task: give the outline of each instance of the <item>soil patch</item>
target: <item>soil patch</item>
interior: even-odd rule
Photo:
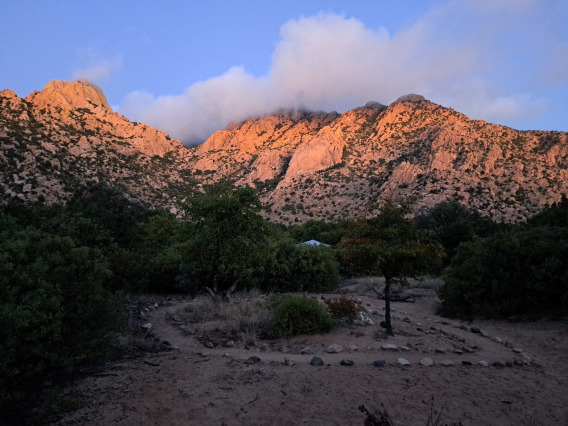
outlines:
[[[384,302],[377,299],[373,286],[380,286],[380,281],[356,280],[343,283],[337,292],[356,299],[364,317],[370,320],[362,325],[345,326],[325,335],[300,336],[287,340],[262,340],[255,333],[254,314],[236,330],[228,325],[232,320],[215,314],[207,315],[191,307],[204,301],[146,296],[133,305],[143,316],[137,319],[140,329],[135,339],[128,343],[138,342],[136,353],[107,365],[104,370],[77,383],[70,391],[82,399],[84,407],[60,420],[58,425],[299,425],[363,425],[366,416],[358,407],[363,406],[372,412],[385,407],[395,425],[425,425],[432,409],[441,415],[442,424],[460,422],[464,425],[568,425],[568,323],[564,321],[511,322],[495,321],[456,322],[434,315],[439,302],[434,291],[440,281],[432,280],[411,285],[404,293],[416,295],[414,303],[393,303],[393,324],[396,336],[387,338],[379,324],[383,317]],[[321,301],[338,294],[305,295]],[[323,360],[322,367],[310,364],[315,355]],[[339,352],[327,352],[331,345],[342,346]],[[151,328],[141,329],[145,322],[151,323]]]

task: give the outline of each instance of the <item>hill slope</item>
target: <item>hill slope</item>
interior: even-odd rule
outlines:
[[[144,124],[133,123],[111,110],[102,91],[91,83],[82,81],[68,83],[51,81],[41,92],[34,92],[23,100],[10,90],[0,91],[0,166],[0,185],[2,197],[17,197],[29,201],[44,200],[49,203],[64,200],[81,184],[102,181],[120,187],[130,196],[150,205],[174,206],[187,184],[186,167],[183,163],[189,153],[181,143],[169,138],[165,133]]]
[[[415,211],[433,206],[441,201],[454,200],[477,209],[499,221],[517,222],[533,215],[547,205],[560,200],[561,194],[567,194],[568,162],[568,134],[564,132],[522,131],[471,119],[453,110],[434,104],[417,95],[402,97],[387,107],[373,102],[342,114],[292,113],[283,112],[244,122],[217,133],[197,149],[192,164],[193,170],[213,171],[210,181],[225,177],[240,183],[255,183],[263,189],[264,199],[273,204],[272,219],[288,223],[298,217],[301,222],[309,218],[335,220],[345,217],[368,216],[377,213],[377,204],[389,197],[401,202],[411,202]]]
[[[258,186],[262,200],[272,205],[270,219],[287,224],[311,219],[335,220],[376,214],[378,205],[386,198],[411,203],[416,212],[442,201],[455,200],[477,209],[498,221],[517,222],[533,215],[568,192],[568,132],[522,131],[471,119],[460,113],[433,103],[417,95],[405,96],[388,106],[372,102],[341,114],[303,111],[282,111],[232,124],[214,134],[200,146],[189,149],[153,127],[132,122],[111,110],[101,90],[87,81],[72,82],[51,82],[40,92],[35,92],[24,99],[9,90],[0,91],[0,185],[2,198],[17,197],[25,200],[53,202],[66,199],[77,186],[89,181],[103,181],[122,188],[132,197],[150,205],[178,209],[183,199],[201,187],[221,180]]]

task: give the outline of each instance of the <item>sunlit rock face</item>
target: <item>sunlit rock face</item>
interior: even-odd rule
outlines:
[[[89,182],[104,182],[124,189],[131,197],[152,206],[170,207],[179,204],[170,189],[172,185],[183,181],[179,171],[190,153],[181,143],[170,138],[163,132],[146,125],[131,122],[119,114],[113,112],[100,88],[85,80],[73,82],[50,81],[42,91],[33,93],[23,99],[8,89],[0,93],[0,201],[15,197],[28,201],[43,201],[50,203],[65,201],[76,188]]]
[[[199,147],[187,148],[161,131],[141,123],[134,123],[111,110],[102,91],[87,81],[68,82],[54,81],[23,99],[10,90],[0,91],[0,202],[16,197],[26,201],[43,200],[50,203],[68,199],[74,189],[88,182],[102,181],[125,190],[131,197],[153,206],[181,213],[184,201],[207,185],[222,181],[238,185],[256,186],[263,201],[272,207],[266,215],[269,219],[286,224],[301,223],[311,219],[331,221],[375,216],[386,199],[408,204],[416,214],[443,201],[457,201],[498,221],[519,222],[539,212],[568,193],[568,132],[520,131],[472,119],[456,111],[433,103],[418,95],[404,95],[388,106],[373,102],[340,114],[297,110],[284,110],[234,123],[215,133]]]
[[[415,212],[420,212],[440,202],[455,200],[499,221],[518,222],[537,213],[546,205],[559,201],[562,195],[567,193],[568,137],[566,132],[524,132],[471,119],[460,113],[433,103],[415,94],[402,96],[387,107],[373,101],[342,114],[280,113],[233,124],[224,130],[215,134],[196,151],[195,167],[215,171],[204,178],[207,183],[226,178],[240,184],[251,184],[259,187],[263,199],[273,207],[268,215],[272,220],[288,223],[302,222],[310,219],[331,220],[373,216],[386,198],[409,204]]]
[[[26,101],[31,102],[38,106],[46,106],[44,105],[58,106],[64,109],[69,109],[86,108],[91,109],[101,107],[109,111],[112,111],[102,90],[95,84],[86,80],[79,80],[71,82],[52,80],[39,92],[34,92],[26,97]]]
[[[328,169],[340,163],[342,159],[343,153],[346,143],[342,138],[334,133],[330,127],[325,127],[314,137],[298,146],[291,159],[286,175],[288,177],[292,177],[300,175],[312,174],[318,171]]]

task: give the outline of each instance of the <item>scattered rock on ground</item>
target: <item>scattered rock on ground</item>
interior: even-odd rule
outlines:
[[[323,366],[324,364],[323,360],[321,358],[317,357],[313,357],[310,362],[310,365],[315,366]]]
[[[245,364],[255,364],[261,361],[262,360],[258,357],[256,356],[252,356],[245,360]]]
[[[331,345],[327,347],[327,352],[330,353],[339,353],[343,351],[343,347],[341,345],[337,344],[331,344]]]
[[[392,351],[396,351],[398,350],[398,346],[394,344],[385,344],[381,345],[381,347],[382,350]]]

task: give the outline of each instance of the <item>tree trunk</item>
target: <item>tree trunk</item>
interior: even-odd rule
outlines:
[[[390,285],[391,287],[390,279],[386,278],[385,281],[384,300],[385,298],[385,318],[386,330],[386,334],[390,336],[394,336],[393,330],[391,322],[390,299]]]

